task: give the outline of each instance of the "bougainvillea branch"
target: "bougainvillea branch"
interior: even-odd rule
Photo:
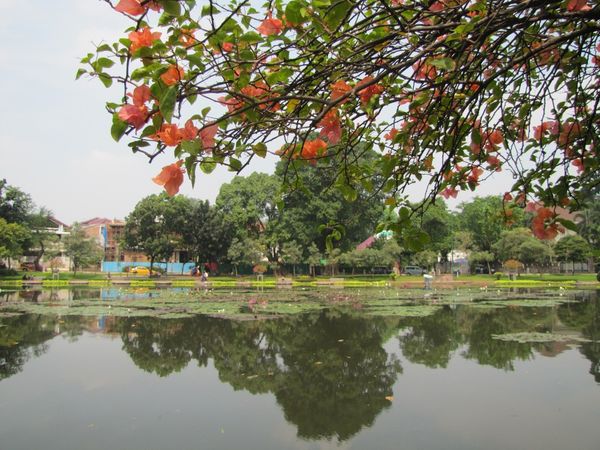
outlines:
[[[112,136],[118,140],[126,138],[131,148],[152,158],[166,151],[182,162],[193,183],[198,168],[209,174],[219,163],[237,171],[268,152],[276,154],[290,165],[309,164],[337,171],[336,187],[351,199],[359,189],[386,193],[386,204],[396,207],[407,203],[406,187],[419,182],[423,187],[422,206],[441,196],[456,197],[461,191],[474,190],[494,172],[504,170],[513,173],[511,205],[524,206],[532,199],[544,205],[536,225],[540,237],[553,235],[543,230],[556,228],[556,216],[547,209],[557,205],[577,207],[583,191],[598,180],[599,157],[600,5],[590,0],[448,0],[426,1],[396,0],[310,0],[270,1],[260,7],[254,1],[207,2],[164,0],[106,2],[118,12],[130,18],[132,25],[117,43],[101,46],[84,58],[78,76],[89,74],[109,86],[114,82],[123,84],[125,96],[106,105],[113,116]],[[377,153],[366,165],[359,156],[367,150]]]

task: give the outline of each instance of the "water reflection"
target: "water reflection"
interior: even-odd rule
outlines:
[[[0,380],[17,374],[28,360],[45,352],[47,341],[62,333],[74,341],[84,332],[107,334],[120,337],[123,349],[139,369],[163,377],[179,372],[191,363],[204,367],[213,364],[221,381],[253,394],[270,393],[274,396],[286,419],[296,427],[298,436],[305,439],[334,438],[343,442],[373,424],[378,415],[391,405],[392,388],[403,372],[400,357],[385,350],[384,345],[392,338],[397,339],[401,356],[408,362],[434,368],[446,368],[453,358],[460,357],[505,371],[512,371],[516,361],[555,356],[566,349],[565,343],[527,343],[507,342],[491,338],[497,334],[523,332],[568,332],[595,341],[581,344],[579,350],[591,363],[590,374],[600,383],[600,301],[595,293],[586,293],[582,302],[552,307],[507,308],[443,307],[433,315],[421,318],[396,318],[366,317],[359,314],[335,309],[274,320],[237,321],[201,316],[183,319],[160,319],[149,317],[118,318],[114,317],[92,318],[23,315],[0,318]],[[24,295],[23,301],[40,301],[41,293],[33,296]]]

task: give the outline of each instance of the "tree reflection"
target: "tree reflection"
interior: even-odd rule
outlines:
[[[591,362],[590,373],[594,378],[596,382],[600,383],[600,299],[597,291],[589,291],[581,293],[579,299],[581,302],[563,305],[559,308],[558,315],[562,323],[568,326],[581,331],[582,336],[592,341],[583,343],[580,348],[581,353]]]
[[[24,364],[32,357],[36,357],[46,352],[47,348],[45,342],[56,335],[55,328],[56,319],[48,316],[36,315],[20,315],[15,317],[6,317],[1,321],[4,326],[0,327],[0,380],[7,378],[20,372]]]
[[[380,319],[366,319],[333,312],[322,313],[267,321],[236,321],[201,317],[183,320],[161,320],[149,318],[126,319],[118,322],[125,349],[140,368],[164,376],[182,369],[194,358],[203,366],[211,357],[221,380],[230,384],[236,389],[243,389],[253,393],[273,393],[283,409],[286,419],[298,426],[298,436],[309,439],[326,438],[348,439],[363,427],[372,424],[376,416],[391,403],[385,398],[392,395],[392,387],[402,369],[399,360],[390,358],[382,346],[384,337],[389,334],[389,327],[397,327],[396,323]]]
[[[454,311],[450,307],[446,307],[435,314],[421,318],[406,319],[402,324],[409,327],[407,332],[398,337],[403,354],[410,362],[422,364],[434,368],[440,367],[446,368],[451,358],[451,353],[458,348],[464,337],[460,334]]]

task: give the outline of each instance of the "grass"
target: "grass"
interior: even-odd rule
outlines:
[[[42,281],[43,285],[56,287],[67,286],[71,280],[86,281],[95,286],[108,285],[113,281],[126,280],[133,286],[155,287],[159,281],[170,281],[173,287],[191,287],[196,286],[199,279],[184,275],[177,275],[173,274],[159,278],[152,278],[122,273],[111,273],[111,278],[107,279],[107,274],[99,272],[79,272],[75,275],[71,272],[61,272],[58,280],[53,280],[51,272],[21,272],[16,276],[0,277],[0,287],[18,287],[23,285],[22,281],[23,274]],[[498,280],[495,275],[463,275],[453,278],[452,282],[463,285],[486,285],[500,288],[517,287],[547,287],[551,288],[566,287],[574,287],[577,282],[581,283],[597,285],[596,274],[588,273],[584,274],[522,274],[515,280],[509,280],[507,274]],[[300,276],[293,278],[289,276],[284,278],[292,281],[292,287],[313,287],[331,283],[345,287],[375,287],[411,285],[422,286],[423,280],[421,276],[398,276],[393,279],[387,275],[336,275],[335,277],[327,276],[320,276],[313,278],[305,276]],[[232,288],[237,287],[241,284],[246,284],[253,287],[277,287],[281,278],[266,274],[260,282],[255,275],[237,277],[227,276],[218,276],[210,277],[208,286],[216,288]],[[331,278],[337,279],[332,283]],[[434,279],[434,283],[441,281]]]

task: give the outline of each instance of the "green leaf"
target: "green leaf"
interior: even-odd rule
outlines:
[[[112,51],[111,47],[107,44],[102,44],[96,48],[96,52],[98,53],[102,52],[106,52],[106,51],[110,52]]]
[[[161,2],[164,8],[164,11],[169,14],[173,16],[178,17],[181,13],[181,7],[179,1],[166,0],[166,1]]]
[[[231,157],[230,156],[229,161],[230,171],[233,171],[237,172],[241,170],[242,168],[242,163],[238,159]]]
[[[253,152],[258,156],[262,158],[265,158],[267,153],[267,146],[263,143],[259,143],[253,146]]]
[[[556,221],[558,222],[565,227],[565,228],[569,230],[577,233],[578,229],[576,224],[570,220],[561,218],[557,218]]]
[[[327,24],[331,30],[337,29],[345,18],[352,7],[353,3],[347,0],[342,0],[336,2],[332,7],[328,9],[325,18]]]
[[[257,33],[252,31],[246,33],[239,37],[239,40],[243,42],[251,44],[260,42],[264,39]]]
[[[342,194],[346,201],[352,202],[356,200],[358,196],[358,194],[356,190],[350,186],[345,184],[340,184],[339,188]]]
[[[84,74],[88,72],[85,69],[81,68],[77,70],[76,77],[75,79],[77,80]]]
[[[435,67],[449,71],[454,70],[456,66],[456,62],[453,59],[445,57],[446,58],[436,58],[434,59],[432,58],[428,60],[429,64]]]
[[[304,22],[304,18],[301,12],[304,6],[301,2],[293,0],[285,7],[285,13],[286,19],[295,25],[298,25]]]
[[[124,134],[128,126],[128,124],[119,118],[117,113],[114,113],[112,118],[111,135],[114,140],[118,142]]]
[[[112,78],[107,74],[103,73],[99,73],[98,76],[100,80],[104,85],[106,87],[110,87],[112,84]]]
[[[200,168],[204,174],[209,174],[214,171],[217,165],[215,161],[208,159],[204,160],[200,163]]]
[[[99,58],[96,62],[97,67],[104,68],[109,68],[113,66],[114,64],[115,63],[111,60],[107,58]]]
[[[188,176],[192,184],[192,188],[194,186],[195,182],[196,159],[197,158],[193,155],[192,155],[186,158],[185,157],[184,165],[185,165]]]
[[[209,4],[202,7],[201,16],[202,17],[208,16],[211,15],[215,15],[219,13],[218,9],[215,7]]]
[[[200,153],[202,149],[202,145],[200,140],[196,139],[195,140],[187,141],[183,141],[182,143],[182,147],[184,151],[191,155],[195,157]]]
[[[166,122],[170,122],[171,121],[175,105],[177,98],[177,85],[169,87],[164,93],[160,99],[160,111]]]

